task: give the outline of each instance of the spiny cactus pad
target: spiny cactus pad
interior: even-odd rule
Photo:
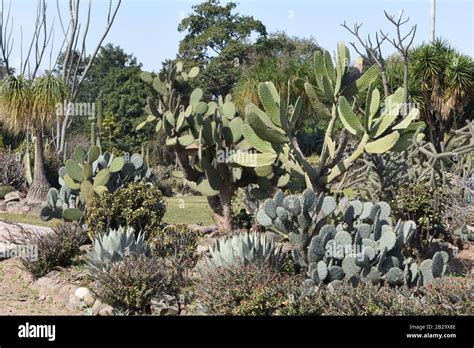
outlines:
[[[293,257],[301,268],[308,268],[307,274],[315,283],[346,279],[355,284],[360,280],[378,283],[384,281],[393,286],[405,283],[411,286],[421,282],[422,286],[445,273],[448,257],[446,252],[437,252],[431,260],[425,260],[419,266],[410,258],[404,258],[403,249],[416,228],[416,224],[412,221],[399,222],[394,226],[390,215],[391,209],[387,202],[373,203],[343,200],[338,203],[331,196],[317,195],[311,190],[307,189],[302,194],[285,196],[282,191],[278,191],[273,198],[266,200],[257,214],[257,221],[280,232],[283,226],[293,246]],[[324,276],[324,269],[327,269],[328,275]]]

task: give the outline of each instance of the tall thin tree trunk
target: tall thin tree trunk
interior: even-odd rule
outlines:
[[[27,199],[30,201],[40,202],[45,200],[48,192],[51,187],[46,175],[44,160],[43,137],[42,131],[42,127],[38,127],[35,131],[36,138],[35,147],[35,152],[34,175],[33,182],[28,192]]]
[[[385,69],[382,69],[381,72],[382,79],[384,91],[384,95],[386,99],[390,94],[389,84],[387,76]]]
[[[408,115],[409,108],[408,108],[409,88],[409,63],[408,58],[404,57],[404,95],[402,111],[402,115],[404,116]]]

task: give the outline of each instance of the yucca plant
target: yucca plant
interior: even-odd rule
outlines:
[[[86,256],[86,260],[89,271],[92,273],[103,270],[109,269],[113,263],[120,262],[127,256],[133,254],[137,256],[149,254],[149,250],[145,243],[144,239],[145,235],[140,233],[135,239],[135,233],[133,228],[128,228],[120,227],[116,230],[111,230],[106,234],[93,240],[93,248]]]
[[[415,81],[420,83],[423,100],[422,116],[430,128],[431,141],[438,146],[444,141],[444,135],[456,124],[464,119],[465,108],[474,98],[474,61],[468,56],[462,55],[449,45],[446,40],[438,39],[432,43],[423,45],[413,51],[411,58]]]
[[[22,76],[10,76],[4,79],[0,84],[0,116],[5,128],[15,134],[22,133],[31,128],[36,137],[35,150],[34,178],[28,193],[27,199],[37,201],[41,201],[45,199],[50,187],[45,170],[43,140],[43,131],[45,127],[49,127],[56,119],[56,105],[64,100],[67,95],[67,90],[61,80],[51,75],[47,75],[31,81]]]
[[[267,265],[275,269],[280,269],[283,265],[286,259],[286,255],[282,251],[282,246],[276,244],[265,235],[254,232],[248,233],[247,232],[231,237],[224,237],[216,240],[210,251],[211,257],[208,261],[209,266],[214,267],[221,267],[225,268],[250,263],[260,266]]]

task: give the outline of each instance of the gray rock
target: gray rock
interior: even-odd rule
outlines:
[[[20,200],[20,193],[16,191],[8,193],[7,193],[4,198],[5,203],[14,202],[19,202]]]
[[[89,307],[92,307],[95,302],[95,299],[91,293],[87,293],[89,294],[86,294],[83,300],[84,304]]]
[[[101,301],[97,299],[94,303],[91,309],[93,315],[98,315],[100,310],[104,305]]]
[[[341,286],[342,286],[343,282],[340,280],[334,280],[328,284],[327,289],[332,293],[334,293],[337,288]]]
[[[100,316],[113,316],[115,315],[115,311],[113,307],[109,305],[103,305],[99,311],[98,314]]]
[[[176,297],[163,293],[158,293],[151,301],[151,310],[152,314],[161,316],[178,315],[179,313],[179,306]]]
[[[91,294],[89,289],[84,287],[80,287],[75,290],[74,294],[78,300],[84,300],[87,295]]]

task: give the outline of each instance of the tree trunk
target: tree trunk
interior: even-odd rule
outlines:
[[[404,96],[402,110],[402,115],[404,116],[408,115],[408,107],[409,87],[409,63],[407,58],[405,58],[404,61]]]
[[[389,85],[389,84],[385,69],[386,68],[381,68],[381,73],[383,85],[384,91],[384,95],[386,99],[390,94]]]
[[[34,175],[33,182],[28,192],[27,197],[28,201],[40,202],[46,200],[47,194],[51,186],[46,175],[44,160],[43,145],[43,138],[42,129],[40,126],[35,133],[36,137],[35,148],[35,152]]]
[[[232,192],[230,186],[228,186],[220,190],[219,196],[208,197],[208,202],[213,212],[213,219],[216,223],[218,230],[227,234],[231,233],[233,229],[232,220],[232,205],[231,207]]]

